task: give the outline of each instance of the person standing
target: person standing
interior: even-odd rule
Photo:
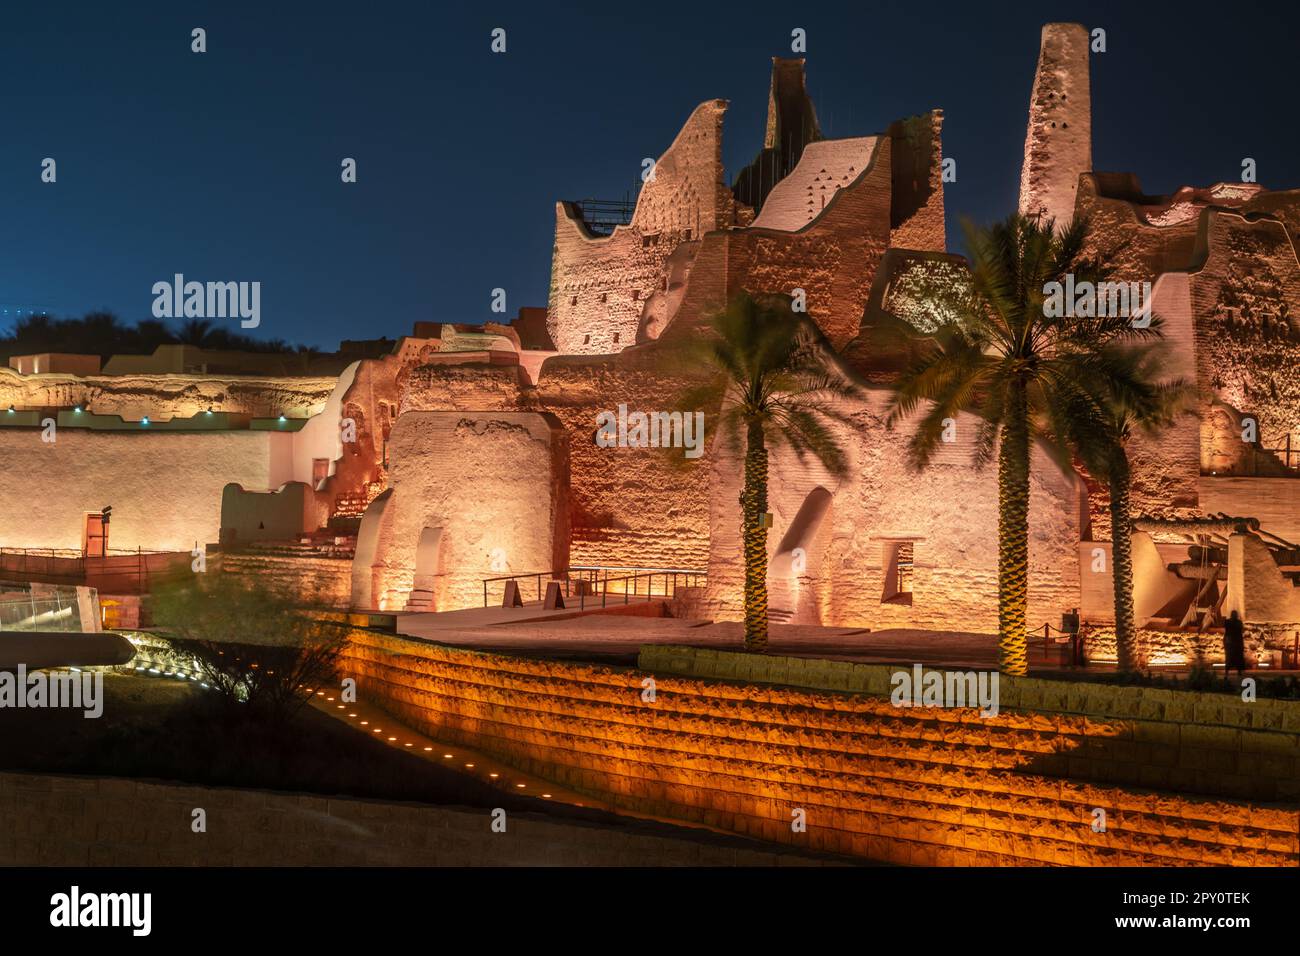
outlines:
[[[1244,639],[1244,624],[1237,610],[1233,609],[1224,625],[1224,646],[1225,674],[1235,668],[1240,676],[1245,668]]]

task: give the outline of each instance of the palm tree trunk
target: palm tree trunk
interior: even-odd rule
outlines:
[[[1133,594],[1133,566],[1131,544],[1131,521],[1130,502],[1131,476],[1125,451],[1119,447],[1109,478],[1112,551],[1112,571],[1118,667],[1120,672],[1132,672],[1140,667]]]
[[[762,524],[767,509],[768,456],[761,422],[749,422],[744,471],[744,488],[741,499],[743,517],[742,526],[745,566],[744,600],[745,604],[745,649],[750,652],[765,653],[768,644],[767,549],[767,530]]]
[[[1023,384],[1012,386],[999,452],[999,668],[1002,673],[1020,676],[1027,674],[1027,614],[1029,459],[1030,451],[1026,396]]]

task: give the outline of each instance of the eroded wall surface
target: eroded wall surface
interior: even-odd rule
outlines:
[[[809,144],[804,150],[798,165],[771,190],[760,212],[750,226],[792,232],[801,229],[821,214],[839,191],[853,183],[868,166],[875,151],[877,137],[862,137],[849,139],[827,140]]]
[[[635,343],[653,340],[673,325],[679,334],[696,328],[707,314],[741,291],[794,295],[797,288],[806,291],[808,315],[839,346],[855,336],[877,263],[890,244],[941,252],[945,249],[941,134],[942,114],[939,110],[893,123],[884,135],[822,141],[813,126],[780,161],[780,180],[748,191],[767,196],[757,216],[722,184],[721,141],[724,101],[710,101],[698,107],[643,187],[630,225],[616,227],[609,237],[590,235],[572,204],[557,203],[548,328],[559,352],[569,354],[615,353]],[[802,61],[777,61],[773,78],[794,70],[800,79],[790,87],[804,103]],[[769,112],[769,139],[777,111],[774,103]],[[810,103],[805,110],[788,110],[792,115],[811,116]]]
[[[361,533],[368,535],[367,522],[377,521],[373,559],[369,564],[359,559],[354,566],[354,603],[359,607],[382,610],[403,609],[414,589],[431,590],[434,610],[482,606],[482,579],[502,575],[545,571],[568,566],[568,451],[565,433],[553,418],[535,413],[495,412],[407,412],[401,416],[390,437],[391,495],[382,511],[368,512]]]
[[[1197,378],[1203,390],[1257,420],[1259,438],[1266,447],[1290,446],[1300,450],[1300,263],[1283,223],[1266,219],[1251,221],[1236,212],[1213,210],[1206,212],[1203,226],[1204,262],[1191,276],[1193,308],[1198,318],[1196,333]],[[1231,437],[1241,442],[1240,431]]]
[[[891,137],[892,197],[890,246],[894,248],[939,252],[946,252],[946,226],[944,209],[942,140],[941,135],[943,112],[937,108],[928,113],[897,121],[888,128]]]
[[[819,487],[833,494],[833,503],[814,528],[800,533],[804,571],[791,575],[789,558],[771,574],[771,606],[804,622],[832,625],[933,627],[987,632],[996,630],[997,558],[996,468],[976,469],[971,461],[975,419],[961,418],[955,444],[944,445],[931,469],[912,474],[905,462],[906,425],[892,431],[884,427],[885,392],[876,391],[848,408],[861,430],[836,429],[850,462],[850,475],[842,483],[785,453],[772,455],[770,494],[776,524],[769,534],[769,552],[775,560],[801,509]],[[716,409],[705,409],[705,455],[691,462],[677,449],[600,447],[595,440],[598,415],[626,403],[629,411],[672,410],[692,383],[655,365],[653,351],[636,350],[616,360],[574,357],[549,360],[536,388],[521,386],[499,369],[427,366],[415,371],[406,399],[406,408],[458,408],[466,412],[531,408],[554,414],[570,438],[572,563],[710,570],[710,590],[698,612],[707,616],[738,617],[742,606],[738,499],[743,471],[738,453],[718,442]],[[1079,606],[1078,548],[1082,489],[1036,453],[1031,504],[1031,624],[1059,623],[1061,612]],[[914,542],[913,603],[887,601],[891,546],[898,541]]]
[[[134,421],[147,415],[156,420],[197,415],[209,409],[266,418],[286,414],[292,417],[321,412],[338,380],[337,376],[310,378],[285,378],[242,376],[212,376],[181,374],[90,376],[51,374],[23,376],[11,369],[0,367],[0,406],[70,408],[79,404],[99,414],[115,414]]]
[[[1300,203],[1293,192],[1269,193],[1252,184],[1219,184],[1203,190],[1184,189],[1169,197],[1143,196],[1134,177],[1087,175],[1082,178],[1078,212],[1092,218],[1092,250],[1115,263],[1117,281],[1154,283],[1155,314],[1161,318],[1170,371],[1192,384],[1196,391],[1194,413],[1153,441],[1139,435],[1133,443],[1135,513],[1180,518],[1208,510],[1197,498],[1194,478],[1200,475],[1232,475],[1271,478],[1285,475],[1285,447],[1300,448],[1300,306],[1300,268],[1288,222],[1300,220]],[[1110,536],[1100,517],[1105,494],[1093,495],[1093,531],[1098,538]],[[1245,515],[1250,512],[1220,498],[1214,509]],[[1194,441],[1200,454],[1193,470],[1187,452]],[[1248,422],[1253,420],[1254,442],[1249,439]],[[1291,466],[1300,465],[1300,456],[1292,454]]]
[[[533,409],[554,415],[568,435],[571,475],[570,497],[571,563],[578,565],[704,569],[709,555],[707,457],[688,461],[680,450],[598,446],[595,440],[599,414],[627,404],[629,412],[672,410],[693,382],[683,376],[660,371],[641,361],[639,352],[612,358],[558,357],[546,362],[536,388],[522,383],[512,369],[425,366],[414,372],[403,409],[455,409],[467,412]],[[711,435],[714,424],[711,411],[706,412],[705,435]]]
[[[827,190],[834,195],[812,220],[794,230],[754,227],[722,231],[706,235],[697,253],[682,303],[664,335],[668,339],[698,334],[714,312],[740,291],[794,296],[796,289],[803,290],[808,317],[840,348],[857,335],[876,272],[890,242],[891,190],[891,138],[878,137],[868,167],[858,172],[855,179]],[[805,151],[804,163],[808,163],[811,149]]]
[[[644,183],[630,225],[617,227],[610,237],[596,237],[588,232],[570,205],[558,202],[547,328],[558,352],[573,354],[613,353],[635,343],[648,296],[667,289],[669,277],[668,259],[680,244],[697,241],[703,234],[733,221],[734,202],[722,181],[721,140],[726,101],[712,100],[698,106],[667,151],[656,162],[653,179]]]
[[[1068,222],[1073,216],[1079,174],[1092,170],[1089,70],[1089,34],[1082,25],[1070,23],[1048,23],[1042,29],[1039,60],[1032,91],[1021,181],[1019,209],[1021,213],[1055,220],[1059,225]]]

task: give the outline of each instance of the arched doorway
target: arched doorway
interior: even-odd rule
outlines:
[[[386,510],[392,495],[392,489],[387,489],[378,495],[366,508],[358,532],[352,567],[352,607],[367,610],[385,610],[382,576],[385,566],[379,559],[379,544]]]
[[[437,579],[442,575],[441,558],[442,528],[425,527],[421,532],[416,551],[415,570],[412,589],[405,610],[435,610],[435,590]]]
[[[803,592],[807,590],[803,585],[813,569],[811,554],[818,531],[831,505],[832,495],[827,489],[818,486],[808,494],[782,538],[769,564],[769,619],[775,623],[818,623],[815,611],[809,611],[810,603]],[[805,621],[810,612],[813,618]]]

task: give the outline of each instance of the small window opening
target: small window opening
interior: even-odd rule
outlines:
[[[883,556],[885,575],[882,603],[913,605],[914,549],[914,541],[893,541],[885,543]]]

